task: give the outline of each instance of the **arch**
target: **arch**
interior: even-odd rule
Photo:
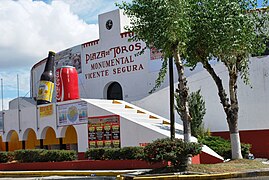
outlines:
[[[45,138],[43,138],[44,147],[47,149],[59,149],[59,139],[56,138],[56,133],[53,128],[49,127],[47,127],[42,131],[46,130],[45,134]]]
[[[37,139],[37,138],[36,134],[34,130],[30,128],[28,128],[25,132],[23,136],[23,139],[25,139],[25,148],[28,149],[35,149],[40,146],[40,142]]]
[[[35,134],[35,132],[32,128],[28,128],[24,131],[23,135],[22,140],[27,140],[29,132],[34,131]]]
[[[40,135],[40,139],[45,139],[46,135],[48,129],[50,128],[54,129],[52,127],[48,126],[44,128],[43,129]]]
[[[77,133],[75,128],[73,127],[75,126],[68,126],[66,130],[65,135],[63,139],[63,143],[65,147],[65,149],[76,150],[78,149],[77,145],[78,145]]]
[[[17,149],[22,149],[22,145],[20,141],[19,142],[19,137],[17,132],[14,130],[12,130],[8,132],[6,139],[8,143],[8,150],[10,151],[19,150]]]
[[[107,99],[112,100],[114,99],[119,100],[123,100],[123,91],[121,85],[117,82],[112,82],[112,83],[108,85],[106,92],[107,92],[106,94]]]
[[[17,133],[15,130],[12,130],[8,131],[8,132],[6,136],[6,142],[9,142],[11,139],[11,137],[14,131]]]
[[[0,151],[6,151],[5,146],[5,142],[4,144],[1,134],[0,137]]]

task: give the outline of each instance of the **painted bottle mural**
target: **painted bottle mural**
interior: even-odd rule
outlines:
[[[54,88],[54,66],[55,52],[49,51],[48,57],[47,60],[44,71],[41,76],[40,81],[37,98],[37,105],[51,103],[52,99],[53,92]]]

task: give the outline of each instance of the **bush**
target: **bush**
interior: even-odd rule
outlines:
[[[116,160],[135,159],[141,159],[141,156],[143,156],[143,147],[124,147],[122,148],[92,148],[88,150],[85,154],[85,157],[89,159],[96,160]]]
[[[209,147],[225,159],[231,159],[232,155],[231,148],[231,142],[220,137],[214,136],[205,136],[207,137],[203,137],[198,141],[201,143],[208,146]],[[245,144],[241,143],[241,148],[242,156],[245,157],[249,154],[251,146],[250,144]]]
[[[4,163],[8,162],[9,158],[8,157],[8,152],[0,152],[0,163]]]
[[[149,143],[146,147],[145,145],[144,154],[144,160],[151,163],[158,162],[166,161],[170,161],[173,166],[176,167],[183,167],[187,165],[187,160],[189,156],[193,156],[199,154],[200,154],[202,148],[201,144],[189,142],[185,142],[180,139],[176,139],[172,140],[170,138],[167,138],[163,139],[158,139],[153,142],[154,143]]]
[[[121,159],[121,149],[119,148],[105,148],[104,151],[105,149],[104,154],[104,156],[103,156],[105,160],[117,160]]]
[[[71,161],[76,159],[76,155],[77,156],[75,151],[63,150],[50,150],[40,149],[37,149],[33,150],[18,150],[14,151],[14,156],[15,160],[16,160],[23,163],[28,162],[52,162],[67,161]]]
[[[121,153],[121,159],[138,159],[138,160],[143,158],[143,156],[144,148],[142,147],[124,147],[120,149]]]
[[[104,159],[104,155],[105,149],[103,148],[90,148],[90,149],[86,151],[85,156],[85,158],[93,160],[102,160]]]
[[[19,162],[23,163],[28,162],[39,162],[41,161],[41,157],[40,154],[45,150],[37,149],[35,150],[18,150],[14,151],[14,159],[18,161]]]

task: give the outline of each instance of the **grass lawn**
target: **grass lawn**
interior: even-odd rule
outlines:
[[[238,172],[242,172],[252,170],[258,170],[260,169],[269,168],[269,165],[267,164],[263,164],[261,161],[257,160],[251,160],[244,159],[240,160],[234,160],[227,162],[215,164],[204,164],[190,165],[187,169],[187,171],[205,173],[219,173]]]
[[[244,172],[254,170],[258,170],[265,169],[269,170],[269,164],[263,164],[261,160],[254,160],[242,159],[240,160],[232,160],[228,162],[226,162],[215,164],[193,164],[188,166],[186,170],[185,168],[166,167],[154,169],[151,170],[141,174],[157,174],[168,173],[185,172],[193,174],[214,174],[223,173],[240,172]]]

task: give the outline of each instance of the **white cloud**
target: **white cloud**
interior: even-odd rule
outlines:
[[[68,4],[70,4],[71,10],[72,11],[80,17],[84,19],[87,23],[91,23],[96,22],[98,18],[98,14],[101,14],[112,10],[117,9],[115,2],[121,3],[122,1],[120,0],[77,0],[61,0]],[[123,1],[129,2],[131,2],[131,0],[125,0]]]
[[[12,97],[16,97],[17,79],[17,74],[19,74],[20,84],[20,95],[23,96],[30,91],[30,68],[36,63],[47,56],[49,49],[57,52],[76,45],[93,40],[98,39],[98,24],[88,24],[82,20],[70,10],[70,5],[62,1],[52,1],[51,4],[47,4],[41,1],[21,0],[16,1],[6,0],[0,0],[0,76],[4,81],[4,91],[5,105]],[[98,13],[93,16],[98,16]]]
[[[12,67],[31,66],[36,62],[46,56],[49,50],[60,51],[60,50],[98,38],[98,28],[97,24],[87,24],[70,11],[70,6],[62,1],[53,1],[50,5],[40,1],[22,0],[16,1],[2,0],[0,3],[0,46],[1,68],[9,68],[13,63]]]

